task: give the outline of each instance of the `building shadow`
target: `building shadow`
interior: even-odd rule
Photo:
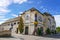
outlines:
[[[55,34],[53,35],[46,35],[40,37],[52,38],[60,39],[60,34]]]
[[[0,36],[0,38],[4,38],[8,39],[9,38],[13,38],[19,40],[17,39],[24,40],[23,38],[11,36]]]
[[[0,38],[14,38],[16,37],[10,36],[0,36]]]

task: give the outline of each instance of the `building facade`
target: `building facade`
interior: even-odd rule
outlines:
[[[24,27],[23,30],[24,28],[23,34],[36,34],[35,30],[36,32],[36,29],[41,28],[43,33],[45,34],[46,29],[48,28],[52,30],[56,30],[56,25],[54,17],[50,14],[45,12],[44,14],[43,14],[36,9],[34,8],[32,8],[26,11],[21,14],[22,19],[23,18]],[[12,33],[19,33],[18,26],[20,22],[19,21],[19,17],[21,16],[18,17],[11,19],[8,20],[0,25],[1,28],[2,26],[2,30],[10,30],[11,27],[12,29]]]

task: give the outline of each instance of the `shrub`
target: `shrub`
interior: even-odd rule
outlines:
[[[42,35],[42,31],[39,27],[37,30],[37,35]]]
[[[56,27],[56,32],[59,33],[60,33],[60,26],[58,27]]]
[[[55,34],[57,34],[56,30],[55,29]]]
[[[56,34],[56,30],[52,31],[54,30],[51,31],[52,34]]]
[[[49,28],[47,28],[46,33],[47,34],[51,34],[51,32]]]

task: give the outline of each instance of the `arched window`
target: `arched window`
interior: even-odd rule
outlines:
[[[48,17],[48,19],[51,25],[51,21]]]
[[[35,21],[37,21],[37,14],[35,14]]]
[[[25,20],[29,20],[30,14],[26,14],[25,19]]]
[[[38,21],[42,22],[42,17],[40,15],[38,18]]]

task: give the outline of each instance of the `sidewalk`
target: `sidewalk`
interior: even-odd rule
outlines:
[[[56,38],[55,38],[43,37],[39,36],[27,35],[17,34],[13,34],[11,35],[18,39],[27,40],[60,40],[60,39]]]
[[[12,36],[18,39],[20,39],[24,40],[23,37],[23,35],[21,34],[12,34]]]
[[[17,34],[12,34],[12,36],[16,37],[14,38],[19,38],[23,40],[35,40],[37,38],[38,40],[39,37],[31,35],[27,35]]]

